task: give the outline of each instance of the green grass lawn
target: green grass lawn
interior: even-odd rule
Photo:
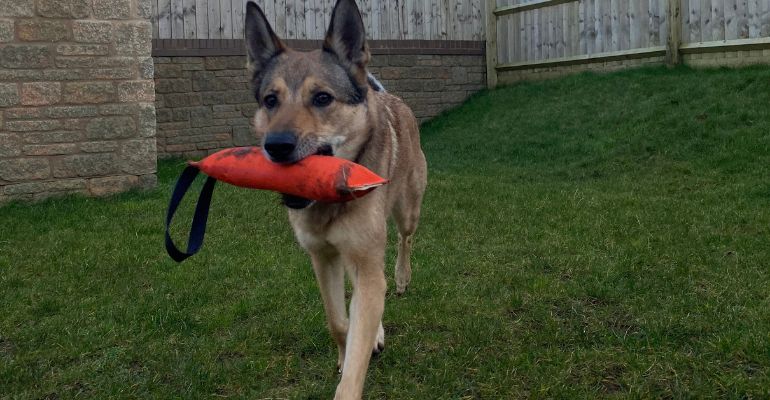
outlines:
[[[385,310],[386,350],[370,367],[366,388],[367,398],[411,399],[508,398],[770,398],[770,68],[701,71],[654,68],[603,75],[586,74],[545,82],[520,84],[477,95],[464,105],[423,126],[423,143],[431,174],[414,252],[414,277],[408,293],[400,298],[393,294],[394,249],[388,252],[389,293]],[[160,163],[160,186],[150,193],[132,193],[108,199],[71,198],[0,208],[0,398],[331,398],[337,382],[336,350],[326,330],[320,299],[307,256],[296,245],[276,195],[219,185],[215,194],[206,245],[201,253],[180,266],[169,260],[162,246],[163,219],[170,188],[183,165],[179,160]],[[185,235],[181,219],[175,237]]]

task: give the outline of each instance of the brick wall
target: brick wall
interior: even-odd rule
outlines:
[[[156,160],[153,68],[151,50],[150,2],[146,0],[1,0],[0,5],[0,204],[12,200],[35,200],[58,194],[71,193],[106,195],[137,187],[152,187],[155,183]]]
[[[256,109],[255,101],[249,87],[249,78],[245,68],[245,56],[211,56],[207,57],[155,57],[155,80],[158,136],[157,134],[158,151],[161,156],[199,157],[225,147],[257,144],[249,124]],[[369,68],[382,82],[387,90],[403,98],[412,108],[419,120],[425,120],[461,103],[469,96],[485,86],[485,63],[483,55],[399,55],[375,54]]]

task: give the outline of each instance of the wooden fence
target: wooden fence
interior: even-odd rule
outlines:
[[[669,62],[677,64],[680,54],[706,52],[770,48],[770,0],[499,0],[486,0],[488,81],[490,86],[496,85],[498,72],[626,59],[654,57],[666,55]]]
[[[359,0],[358,5],[362,12],[369,40],[484,40],[484,0]],[[151,0],[153,8],[153,38],[158,39],[240,39],[244,37],[244,13],[246,0]],[[288,39],[322,39],[329,24],[329,18],[336,0],[256,0],[280,37]]]

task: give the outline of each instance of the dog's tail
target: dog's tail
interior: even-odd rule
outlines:
[[[372,89],[378,92],[386,92],[386,91],[383,85],[370,73],[368,73],[367,78],[368,83]]]

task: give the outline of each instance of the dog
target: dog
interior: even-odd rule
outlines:
[[[334,397],[338,399],[361,399],[370,358],[384,349],[385,340],[382,319],[387,285],[384,266],[388,218],[392,217],[399,232],[398,252],[395,271],[396,291],[402,295],[411,281],[410,255],[427,181],[427,164],[420,145],[419,126],[411,110],[402,100],[385,92],[366,69],[370,58],[362,17],[354,0],[337,0],[322,48],[308,53],[291,50],[277,37],[259,6],[252,2],[247,3],[245,27],[248,61],[252,74],[251,82],[258,105],[254,118],[255,133],[262,138],[262,150],[271,161],[279,163],[295,163],[310,155],[331,155],[360,163],[391,182],[366,196],[348,203],[330,204],[284,195],[283,202],[288,209],[288,217],[298,242],[310,257],[323,302],[329,330],[338,348],[338,370],[342,373]],[[347,316],[345,299],[345,274],[354,287]]]

